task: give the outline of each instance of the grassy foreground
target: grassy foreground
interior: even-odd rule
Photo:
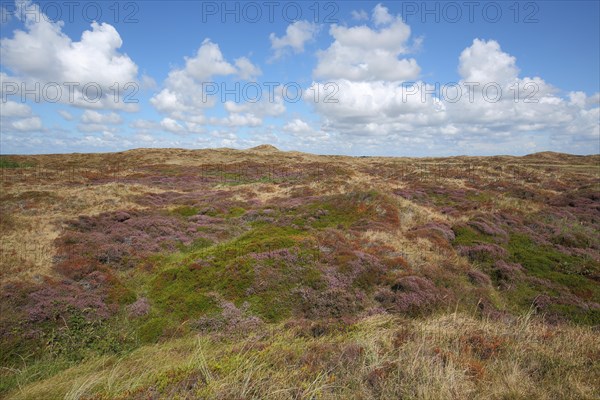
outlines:
[[[558,398],[593,399],[600,396],[597,383],[600,379],[600,338],[591,328],[566,326],[550,328],[525,316],[510,323],[476,318],[468,315],[451,313],[420,319],[406,319],[381,315],[365,318],[346,327],[308,324],[295,326],[277,325],[247,333],[230,334],[226,337],[215,335],[193,335],[142,347],[122,357],[110,356],[94,358],[13,392],[10,399],[203,399],[335,399],[412,398],[435,399],[554,399]],[[22,368],[16,379],[27,380],[36,366]]]

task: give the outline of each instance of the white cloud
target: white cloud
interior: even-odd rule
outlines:
[[[372,19],[376,26],[385,25],[389,24],[394,20],[393,16],[389,14],[388,9],[379,3],[374,8],[372,14]]]
[[[312,128],[305,122],[303,120],[299,119],[296,118],[284,125],[283,130],[287,132],[294,133],[308,133],[312,132]]]
[[[162,129],[174,133],[204,133],[207,125],[213,125],[233,127],[254,126],[261,125],[263,116],[272,116],[282,114],[285,110],[280,97],[276,97],[275,102],[267,104],[263,100],[256,102],[245,101],[238,103],[226,101],[224,107],[229,115],[225,117],[209,117],[204,116],[204,110],[213,107],[220,95],[222,82],[214,81],[216,76],[236,75],[245,80],[251,80],[262,74],[262,70],[245,57],[236,58],[233,66],[225,59],[218,45],[205,38],[194,58],[185,58],[185,67],[172,69],[164,83],[164,88],[150,99],[150,103],[160,112],[167,115],[160,124]],[[226,88],[233,88],[236,83],[230,83]],[[149,127],[135,129],[155,129]]]
[[[109,125],[117,125],[122,123],[123,121],[120,115],[114,112],[102,113],[92,110],[87,110],[81,115],[80,122],[77,126],[78,132],[101,132],[105,134],[112,134],[117,131],[117,127]]]
[[[262,119],[258,117],[251,113],[247,113],[243,114],[239,113],[233,113],[228,116],[223,118],[212,117],[208,119],[208,124],[213,125],[219,126],[234,127],[254,127],[262,125]]]
[[[36,12],[25,12],[25,30],[15,30],[13,38],[0,38],[0,56],[5,67],[11,70],[20,81],[32,85],[37,81],[42,85],[53,81],[61,85],[67,82],[75,82],[80,86],[74,89],[74,98],[70,99],[68,86],[64,86],[59,101],[87,108],[106,108],[132,110],[138,109],[136,105],[114,100],[114,92],[109,88],[117,82],[122,86],[130,82],[136,82],[138,67],[128,56],[118,51],[123,42],[117,30],[109,24],[93,22],[90,29],[82,33],[80,41],[74,42],[62,30],[64,22],[52,22],[41,13],[38,5],[29,1],[16,2],[18,8],[25,7]],[[95,102],[85,98],[81,92],[82,87],[88,84],[98,85],[102,90],[102,98]],[[96,95],[89,93],[89,98]]]
[[[588,148],[598,150],[600,109],[597,95],[588,96],[582,92],[572,92],[565,98],[559,96],[557,90],[539,77],[520,77],[515,57],[502,51],[498,42],[476,39],[459,57],[458,69],[463,78],[457,83],[462,95],[454,99],[454,86],[446,86],[446,98],[441,97],[435,85],[420,81],[411,86],[396,81],[337,79],[337,103],[324,102],[322,97],[317,101],[310,95],[304,96],[322,118],[322,130],[337,135],[339,148],[348,151],[349,146],[360,152],[370,149],[381,153],[393,148],[413,152],[442,154],[451,150],[473,154],[478,151],[492,154],[520,152],[526,149],[545,148],[550,141],[562,151]],[[323,83],[315,82],[305,93],[325,93]],[[300,130],[304,124],[286,125],[286,131]],[[482,87],[489,83],[492,90],[485,92]],[[501,96],[496,99],[495,89],[500,89]]]
[[[11,123],[12,127],[15,130],[23,132],[38,131],[42,130],[42,120],[38,117],[29,117],[31,118],[20,119]]]
[[[201,81],[208,79],[216,75],[228,75],[233,74],[237,71],[231,64],[224,60],[224,58],[218,45],[210,41],[210,39],[205,39],[202,43],[195,56],[190,58],[186,57],[185,73],[192,78]]]
[[[26,117],[30,116],[32,112],[30,107],[26,104],[14,102],[9,100],[5,102],[0,102],[0,117],[7,117],[5,118],[14,117]]]
[[[260,101],[252,102],[236,103],[232,101],[225,101],[224,106],[225,110],[230,113],[251,113],[260,117],[264,117],[269,116],[273,117],[281,115],[286,111],[286,108],[282,96],[277,93],[272,101],[269,101],[268,96],[263,96]]]
[[[58,114],[62,116],[66,121],[72,121],[74,118],[74,116],[69,112],[65,110],[57,110]]]
[[[332,138],[330,134],[320,129],[316,129],[303,120],[298,118],[295,118],[283,125],[282,130],[287,133],[292,137],[292,141],[290,142],[290,146],[295,149],[304,148],[308,149],[312,147],[318,146],[322,148],[334,145],[331,140]]]
[[[164,118],[160,123],[160,126],[165,130],[174,133],[181,133],[185,131],[184,127],[179,124],[176,120],[166,117],[168,118]]]
[[[81,117],[81,122],[88,124],[119,124],[123,122],[121,116],[114,112],[108,113],[103,114],[99,112],[91,110],[86,110]]]
[[[226,76],[236,74],[246,80],[254,78],[262,73],[260,69],[244,56],[235,60],[235,66],[226,61],[218,45],[205,38],[195,56],[191,58],[185,57],[185,67],[172,69],[164,83],[164,88],[150,99],[150,103],[160,112],[166,114],[175,119],[181,119],[192,122],[190,118],[201,115],[203,109],[213,107],[215,103],[214,96],[206,93],[210,90],[216,91],[218,97],[220,91],[219,82],[213,82],[214,76]]]
[[[106,125],[102,124],[94,123],[88,123],[86,124],[79,124],[78,123],[77,128],[79,132],[107,132],[112,133],[117,131],[114,127],[110,127]]]
[[[369,16],[367,12],[363,10],[352,10],[351,13],[352,19],[360,21],[364,21],[369,19]]]
[[[286,34],[281,37],[277,37],[275,33],[271,33],[269,37],[271,43],[271,47],[274,52],[273,59],[279,59],[290,49],[295,53],[302,53],[306,43],[314,39],[318,31],[318,27],[316,24],[303,20],[299,21],[295,21],[286,28]]]
[[[461,54],[459,60],[459,72],[464,81],[471,82],[477,82],[483,84],[490,82],[495,82],[504,85],[507,83],[512,82],[518,77],[519,71],[515,64],[516,60],[515,57],[501,51],[499,43],[493,40],[487,41],[475,39],[472,45],[464,50]]]
[[[373,19],[378,29],[372,29],[365,25],[350,27],[341,26],[333,24],[328,32],[335,39],[328,49],[317,52],[318,63],[312,74],[317,78],[328,79],[346,79],[356,81],[375,81],[379,80],[394,81],[414,80],[420,74],[420,68],[415,59],[398,58],[408,51],[408,42],[411,32],[410,27],[401,20],[400,16],[391,16],[385,7],[377,5],[373,11]]]
[[[183,103],[183,99],[178,98],[183,97],[183,93],[180,94],[179,97],[177,93],[168,88],[165,88],[155,95],[150,99],[150,103],[160,112],[167,113],[178,111],[185,111],[189,108]]]
[[[147,130],[152,130],[157,129],[159,125],[154,121],[140,119],[132,121],[129,125],[130,127],[134,129],[142,130],[146,131]]]
[[[253,64],[252,64],[250,60],[245,57],[242,57],[235,60],[235,65],[238,70],[238,75],[241,79],[248,80],[252,80],[261,75],[262,73],[261,69]]]

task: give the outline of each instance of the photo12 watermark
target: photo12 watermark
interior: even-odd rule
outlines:
[[[51,103],[63,102],[61,103],[79,104],[83,103],[92,104],[97,103],[103,99],[111,99],[115,103],[135,104],[139,102],[136,96],[140,89],[138,82],[124,82],[126,83],[115,82],[109,86],[104,86],[96,82],[89,82],[85,83],[79,82],[29,82],[21,81],[3,80],[0,84],[1,102],[5,103],[10,100],[25,103],[29,100],[38,103],[46,102]]]
[[[467,101],[472,104],[477,102],[496,103],[504,99],[510,99],[516,103],[539,103],[537,96],[540,91],[539,85],[535,82],[531,81],[527,82],[515,82],[509,85],[503,85],[497,82],[484,82],[462,81],[443,83],[438,82],[430,83],[409,83],[401,86],[401,95],[402,103],[407,103],[416,100],[425,103],[433,99],[438,99],[448,103],[455,103]]]
[[[320,1],[306,2],[289,1],[285,2],[273,1],[253,2],[255,1],[201,1],[201,17],[200,19],[202,23],[214,22],[229,23],[274,23],[278,21],[284,21],[290,23],[302,20],[307,20],[316,23],[326,23],[330,24],[340,22],[336,17],[339,11],[339,4],[333,1],[321,2]]]
[[[1,23],[5,24],[14,17],[23,21],[28,20],[38,23],[42,21],[50,22],[54,23],[60,21],[71,23],[79,21],[83,21],[87,23],[98,22],[105,22],[113,24],[123,23],[128,24],[139,23],[140,4],[144,2],[132,1],[48,1],[30,2],[0,1],[0,7],[4,9],[0,16]]]
[[[528,24],[539,23],[540,7],[539,2],[530,1],[526,2],[520,1],[447,1],[400,1],[400,13],[406,23],[416,22],[427,23],[458,23],[462,22],[475,23],[481,22],[490,23],[508,22]]]
[[[315,85],[307,89],[303,89],[302,85],[297,82],[285,82],[268,81],[264,82],[247,82],[243,83],[239,82],[230,83],[222,82],[201,82],[202,94],[202,102],[207,103],[217,96],[223,103],[229,100],[239,103],[257,103],[266,99],[270,103],[277,103],[278,92],[285,103],[296,103],[307,96],[310,96],[315,103],[321,102],[326,103],[339,103],[337,95],[339,91],[339,85],[335,82],[327,82],[321,85]]]

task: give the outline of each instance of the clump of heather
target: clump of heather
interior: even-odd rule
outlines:
[[[437,222],[430,222],[420,227],[423,229],[429,229],[434,231],[438,233],[445,239],[449,242],[452,242],[455,238],[455,234],[449,225],[442,222],[435,221]]]
[[[483,217],[479,217],[468,222],[468,225],[474,228],[478,231],[486,235],[499,237],[503,239],[508,239],[508,233],[499,226],[501,222],[498,218],[492,218],[492,220],[489,220]]]
[[[111,310],[105,302],[104,296],[96,291],[90,291],[86,290],[80,285],[68,280],[57,282],[47,282],[36,290],[29,294],[29,300],[26,310],[29,322],[33,323],[48,322],[56,321],[67,316],[73,312],[79,312],[87,318],[91,320],[108,318],[114,310]]]
[[[190,245],[195,240],[206,237],[198,228],[217,222],[214,218],[204,216],[185,219],[177,216],[165,215],[155,211],[134,211],[122,212],[107,213],[92,217],[81,217],[77,220],[70,223],[66,231],[57,241],[59,249],[56,266],[57,270],[74,279],[80,279],[101,265],[122,269],[132,267],[141,259],[153,253],[177,250],[178,245]]]
[[[506,258],[508,256],[508,252],[503,248],[495,244],[491,243],[483,243],[470,246],[457,246],[457,250],[460,255],[468,257],[470,261],[476,261],[481,262],[492,261]]]
[[[467,272],[467,274],[471,282],[478,286],[488,286],[491,284],[491,280],[489,276],[483,272],[478,270],[473,269]]]
[[[493,275],[498,282],[504,285],[506,285],[516,281],[521,278],[524,271],[524,269],[520,264],[507,262],[503,260],[499,260],[494,263],[492,267],[492,271]]]
[[[257,316],[251,314],[249,310],[250,306],[245,301],[240,308],[236,307],[232,302],[221,300],[220,303],[221,312],[218,314],[203,316],[192,322],[193,328],[203,332],[215,332],[217,331],[229,334],[234,333],[239,333],[255,331],[265,323]]]
[[[394,312],[414,314],[430,311],[449,295],[447,292],[437,287],[432,281],[426,278],[417,276],[407,276],[399,279],[389,288],[382,288],[377,291],[374,299],[381,303],[386,310]]]
[[[127,310],[130,317],[141,317],[147,315],[150,311],[151,306],[147,298],[143,297],[140,297],[133,303],[127,306]]]

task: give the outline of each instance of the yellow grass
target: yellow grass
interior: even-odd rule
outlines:
[[[600,338],[591,328],[563,326],[554,329],[525,316],[512,322],[481,320],[465,314],[455,313],[413,320],[384,315],[364,318],[346,331],[335,331],[320,337],[305,336],[298,329],[278,325],[249,335],[225,339],[216,335],[191,336],[141,348],[123,357],[105,357],[93,359],[63,371],[45,380],[25,386],[9,395],[6,399],[100,399],[123,398],[147,398],[151,392],[161,399],[184,398],[247,399],[373,399],[378,398],[457,399],[596,399],[600,394]]]

